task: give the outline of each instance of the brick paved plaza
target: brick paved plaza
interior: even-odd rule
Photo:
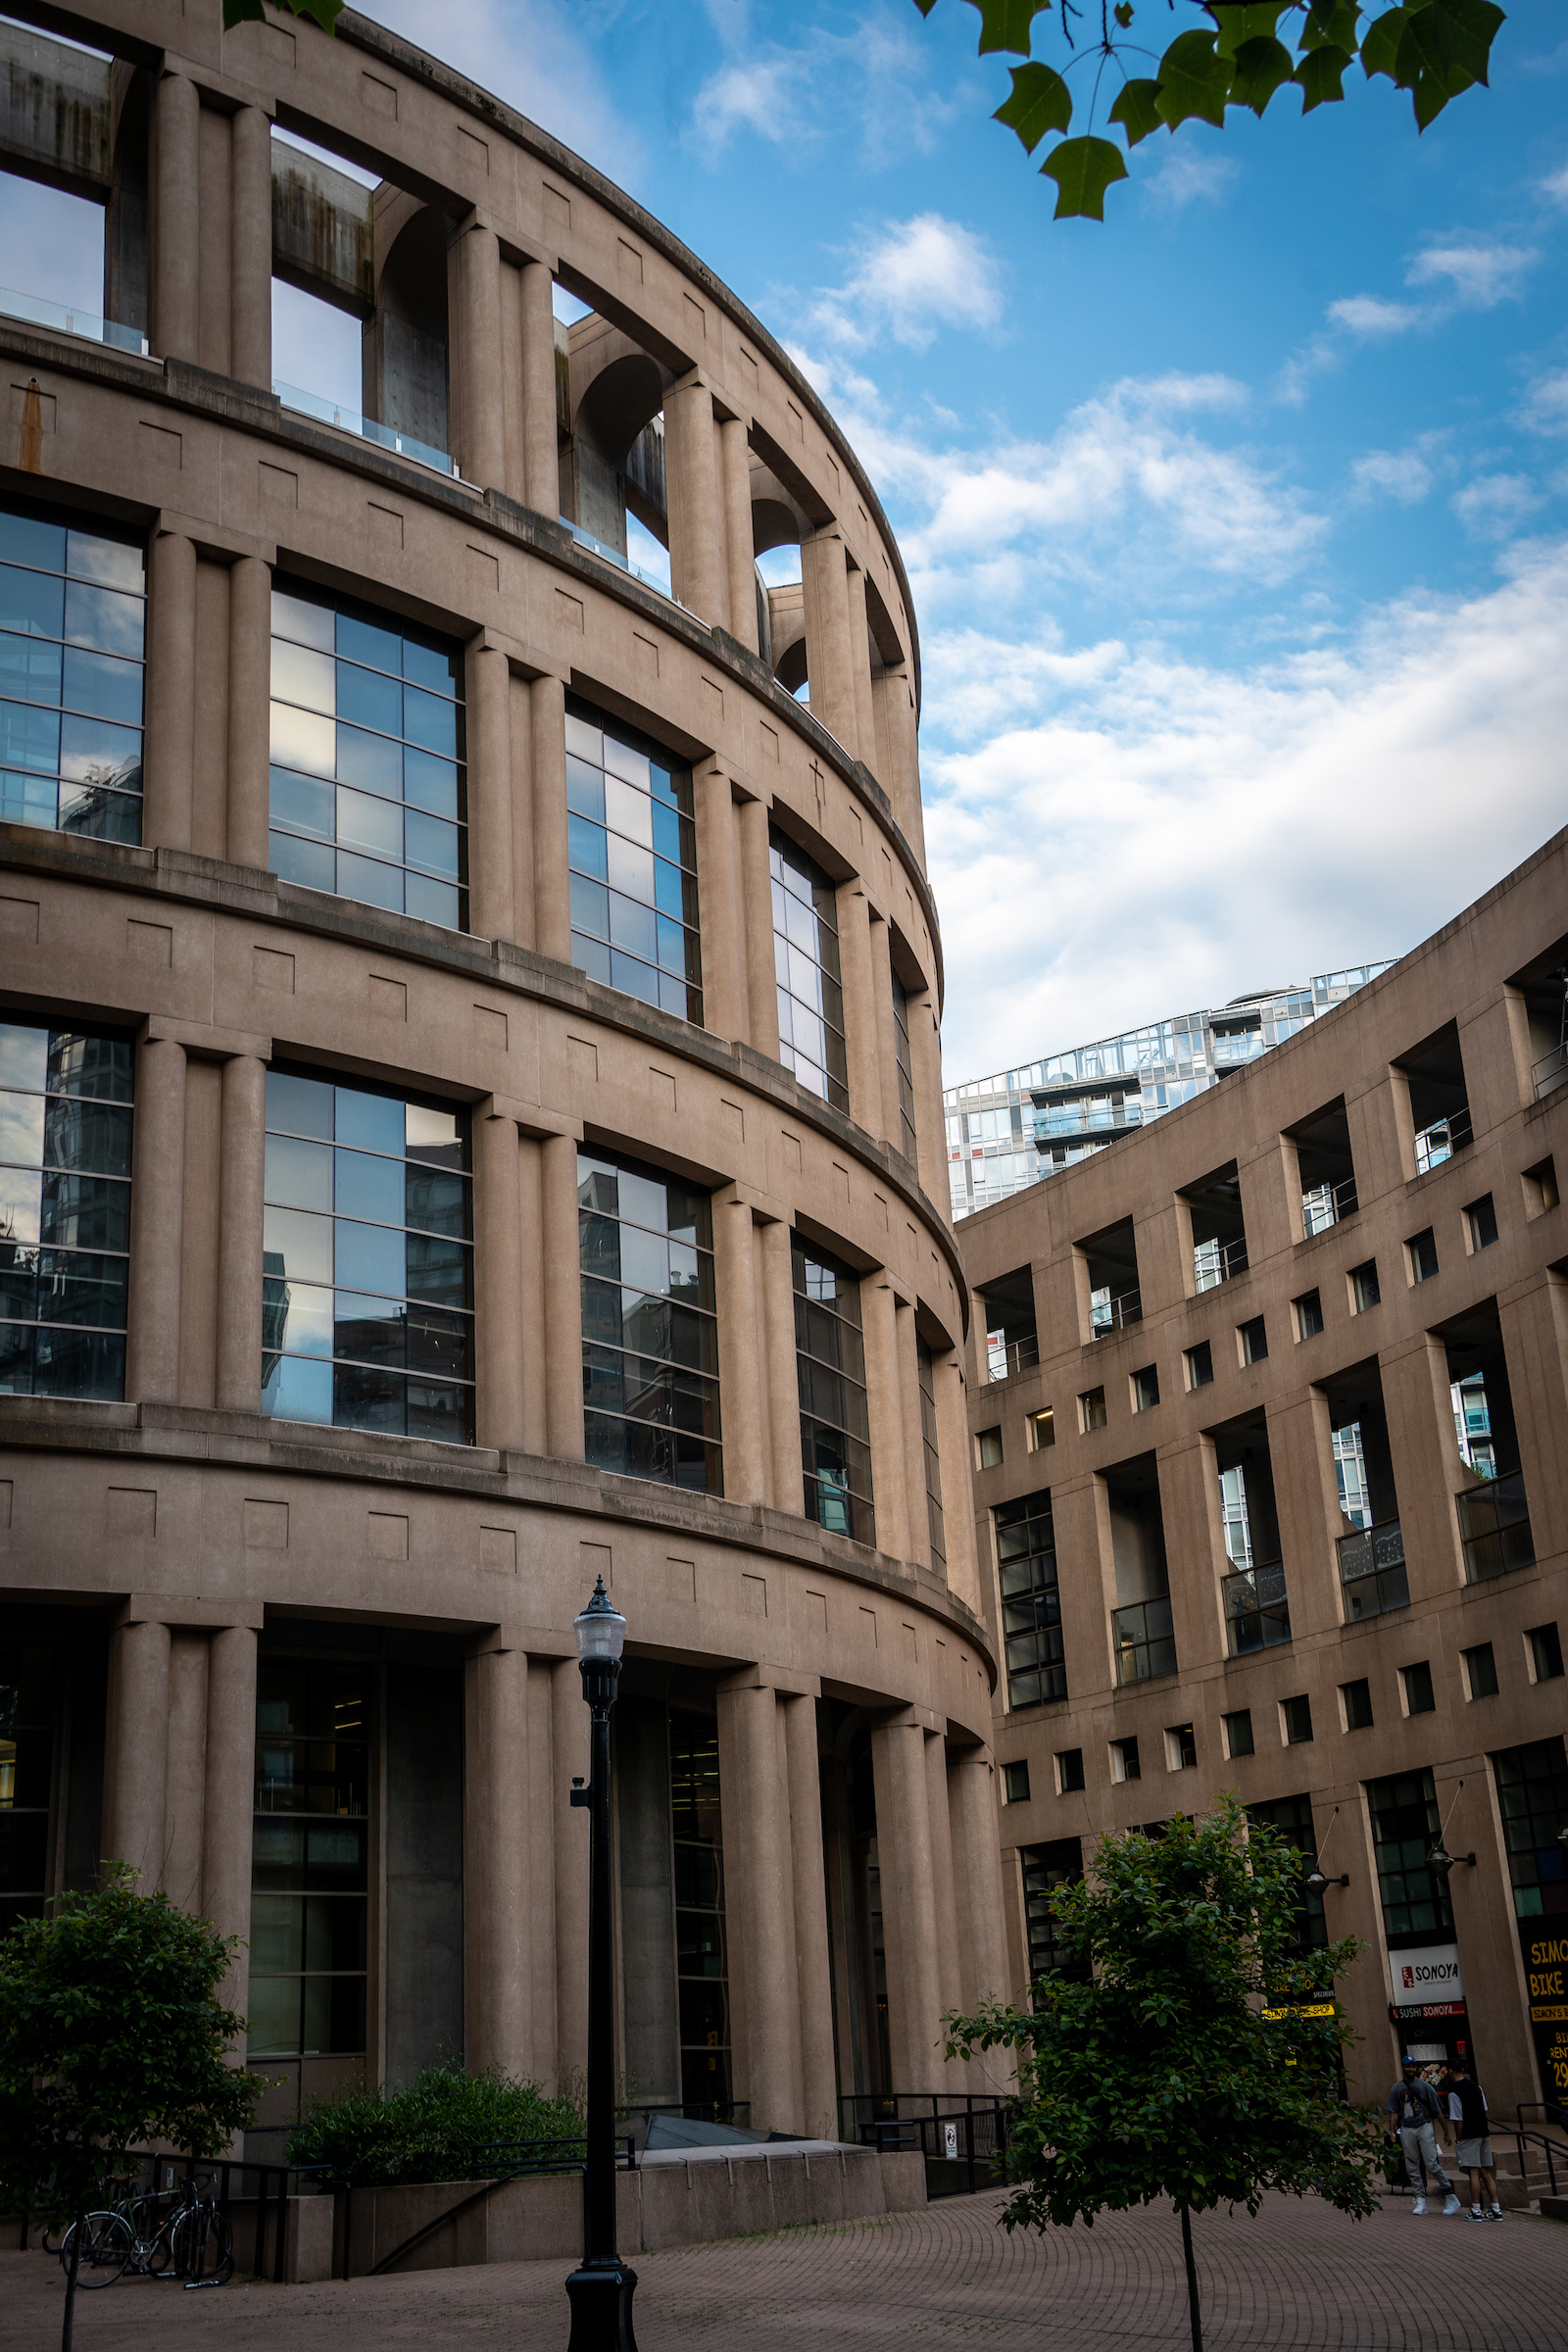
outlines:
[[[1124,2345],[1183,2349],[1188,2340],[1178,2224],[1169,2209],[1102,2219],[1094,2229],[1010,2238],[995,2225],[1001,2199],[985,2194],[872,2223],[828,2226],[645,2256],[638,2261],[637,2328],[642,2352],[781,2344],[807,2352],[858,2352],[915,2344],[982,2343],[998,2352],[1096,2352]],[[1207,2348],[1259,2347],[1291,2352],[1561,2352],[1568,2339],[1568,2227],[1523,2214],[1485,2228],[1389,2206],[1355,2226],[1317,2202],[1270,2199],[1255,2222],[1219,2213],[1197,2224]],[[422,2352],[466,2352],[469,2346],[565,2347],[564,2265],[550,2262],[286,2288],[234,2282],[219,2292],[195,2293],[136,2280],[78,2298],[78,2346],[172,2346],[182,2352],[373,2352],[416,2344]],[[58,2343],[62,2279],[57,2264],[38,2255],[0,2254],[0,2337],[20,2352]]]

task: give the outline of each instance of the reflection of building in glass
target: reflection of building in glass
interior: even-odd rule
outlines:
[[[1221,1008],[1189,1012],[954,1088],[944,1093],[953,1214],[957,1219],[1106,1148],[1117,1136],[1185,1102],[1294,1034],[1390,967],[1388,959],[1314,976],[1308,983],[1240,996]]]

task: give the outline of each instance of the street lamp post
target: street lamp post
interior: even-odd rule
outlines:
[[[575,1626],[584,1699],[591,1709],[591,1769],[588,1787],[573,1786],[570,1802],[590,1809],[590,1874],[585,2238],[583,2262],[565,2281],[571,2316],[568,2352],[636,2352],[631,2307],[637,2277],[616,2252],[616,2195],[614,2136],[610,1710],[615,1699],[626,1623],[610,1599],[601,1579]]]

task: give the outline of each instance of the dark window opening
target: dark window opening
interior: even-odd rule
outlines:
[[[1557,1833],[1568,1819],[1568,1764],[1561,1736],[1495,1752],[1492,1760],[1507,1850],[1514,1910],[1519,1919],[1551,1918],[1568,1931],[1568,1872]]]
[[[258,1668],[255,1793],[247,2058],[365,2053],[368,2045],[368,1907],[371,1751],[370,1668],[364,1664],[263,1660]]]
[[[995,1521],[1008,1706],[1013,1709],[1068,1697],[1050,1491],[1044,1491],[995,1509]]]
[[[1029,1767],[1027,1759],[1006,1763],[1003,1766],[1004,1799],[1008,1804],[1027,1802],[1030,1798],[1030,1782]]]
[[[1435,1711],[1436,1700],[1430,1662],[1420,1661],[1400,1669],[1404,1690],[1406,1714],[1410,1716]]]
[[[1233,1760],[1254,1755],[1254,1739],[1250,1709],[1245,1708],[1224,1714],[1221,1718],[1228,1757]]]
[[[1373,1728],[1374,1714],[1369,1682],[1366,1678],[1358,1678],[1342,1686],[1347,1731]]]
[[[1014,1377],[1040,1364],[1032,1269],[1025,1267],[984,1286],[979,1295],[985,1313],[984,1350],[988,1380],[994,1383]]]
[[[1391,1949],[1409,1948],[1422,1942],[1452,1938],[1453,1918],[1446,1882],[1428,1868],[1427,1855],[1440,1840],[1442,1824],[1430,1768],[1370,1782],[1366,1785],[1385,1934]]]
[[[1316,1836],[1309,1795],[1299,1794],[1247,1806],[1250,1822],[1272,1829],[1301,1855],[1301,1872],[1297,1884],[1297,1921],[1300,1949],[1304,1954],[1325,1946],[1329,1939],[1322,1895],[1305,1886],[1306,1876],[1317,1867]]]
[[[1499,1688],[1493,1643],[1485,1642],[1463,1651],[1462,1655],[1467,1675],[1470,1697],[1475,1700],[1497,1694]]]
[[[1457,1026],[1452,1023],[1396,1064],[1406,1082],[1414,1135],[1413,1143],[1416,1173],[1420,1175],[1447,1161],[1455,1152],[1471,1144],[1473,1132]]]
[[[1320,1334],[1325,1327],[1320,1293],[1314,1289],[1294,1300],[1298,1340],[1304,1341]]]
[[[1536,1683],[1562,1678],[1564,1671],[1563,1655],[1558,1626],[1553,1622],[1527,1631],[1526,1638],[1529,1644]]]
[[[1406,1244],[1412,1284],[1419,1284],[1435,1277],[1440,1268],[1433,1227],[1428,1227],[1410,1238]]]
[[[1112,1638],[1117,1663],[1117,1681],[1122,1688],[1178,1670],[1169,1590],[1167,1556],[1155,1460],[1151,1452],[1104,1474],[1114,1565],[1116,1605],[1112,1613]]]
[[[1129,1218],[1077,1245],[1086,1268],[1090,1296],[1088,1338],[1099,1341],[1142,1321],[1142,1310],[1133,1221]]]
[[[718,1745],[715,1723],[710,1717],[672,1709],[669,1716],[669,1760],[674,1876],[677,1993],[682,2103],[689,2109],[727,2107],[732,2099],[732,2065]]]
[[[1269,1350],[1264,1317],[1258,1316],[1238,1327],[1242,1361],[1248,1367],[1267,1359]]]
[[[1348,1125],[1343,1099],[1289,1132],[1298,1156],[1303,1238],[1310,1239],[1354,1213],[1358,1205]]]
[[[1063,1795],[1083,1790],[1086,1785],[1083,1751],[1077,1748],[1058,1752],[1056,1758],[1058,1791]]]
[[[616,1155],[583,1150],[577,1153],[585,1456],[600,1468],[710,1494],[723,1494],[717,1332],[710,1197],[661,1170]]]
[[[1313,1739],[1313,1732],[1310,1700],[1308,1694],[1297,1694],[1282,1701],[1282,1711],[1287,1744],[1309,1743]]]
[[[1249,1263],[1237,1167],[1234,1162],[1182,1195],[1190,1212],[1194,1253],[1194,1288],[1200,1295],[1245,1272]]]
[[[1210,1342],[1205,1341],[1185,1351],[1189,1390],[1193,1391],[1212,1383],[1214,1376]]]

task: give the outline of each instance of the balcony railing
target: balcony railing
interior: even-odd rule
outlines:
[[[1223,1579],[1223,1599],[1231,1656],[1247,1655],[1292,1640],[1284,1570],[1280,1562],[1255,1564],[1250,1569],[1237,1572]]]
[[[1245,1239],[1239,1238],[1226,1244],[1216,1239],[1195,1244],[1194,1254],[1196,1291],[1200,1294],[1219,1286],[1247,1271],[1249,1262]]]
[[[1454,1152],[1473,1143],[1473,1129],[1470,1110],[1462,1104],[1458,1109],[1434,1122],[1414,1137],[1414,1153],[1418,1172],[1423,1174],[1450,1158]]]
[[[668,601],[676,604],[669,581],[631,562],[628,556],[598,538],[564,514],[559,520],[578,545],[606,560]]]
[[[1341,1538],[1338,1542],[1340,1573],[1345,1592],[1347,1621],[1355,1623],[1409,1604],[1409,1592],[1401,1527],[1396,1518]]]
[[[1168,1596],[1123,1607],[1112,1612],[1112,1630],[1117,1655],[1118,1684],[1123,1687],[1177,1672],[1171,1606]]]
[[[149,352],[146,334],[117,322],[9,289],[0,289],[0,312],[12,318],[144,356]]]
[[[1356,1211],[1358,1202],[1353,1175],[1334,1184],[1325,1183],[1302,1193],[1301,1200],[1303,1234],[1307,1238],[1328,1230]]]
[[[1091,1301],[1091,1338],[1097,1340],[1142,1322],[1141,1293],[1136,1287],[1119,1294],[1098,1297]]]
[[[1564,1043],[1533,1065],[1532,1074],[1535,1099],[1541,1100],[1568,1081],[1568,1043]]]
[[[338,428],[448,476],[457,476],[459,468],[451,455],[401,431],[362,416],[304,389],[274,380],[273,391],[283,407]]]
[[[1032,1333],[1011,1341],[988,1341],[987,1355],[989,1381],[994,1384],[1017,1376],[1023,1371],[1037,1367],[1040,1361],[1038,1335]]]
[[[1522,1473],[1516,1469],[1497,1475],[1482,1486],[1455,1496],[1468,1581],[1475,1584],[1534,1563],[1535,1555]]]

